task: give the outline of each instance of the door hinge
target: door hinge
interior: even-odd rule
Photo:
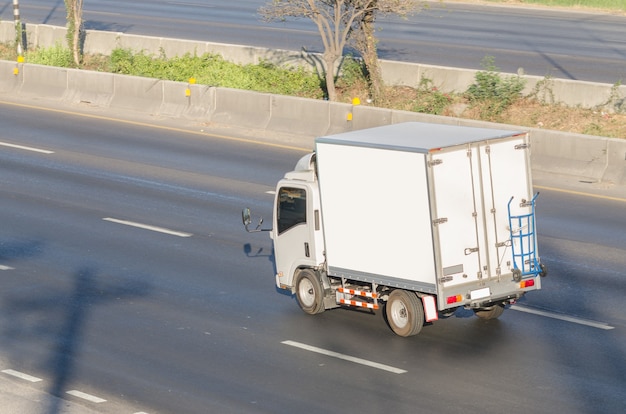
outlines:
[[[449,220],[446,218],[438,218],[433,220],[433,225],[437,225],[442,224],[447,222]]]
[[[465,255],[469,255],[471,254],[479,251],[479,248],[477,247],[473,248],[466,248],[464,251]]]
[[[436,159],[428,161],[428,166],[431,167],[442,164],[443,162],[443,160],[439,159]]]

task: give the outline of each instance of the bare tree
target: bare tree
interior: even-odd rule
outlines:
[[[382,82],[377,58],[376,43],[374,35],[374,23],[376,13],[394,13],[404,15],[417,8],[417,0],[273,0],[265,6],[259,9],[259,13],[263,16],[266,21],[282,21],[288,18],[308,18],[315,23],[321,36],[324,49],[322,57],[324,65],[326,89],[329,100],[336,100],[335,80],[338,61],[342,58],[344,49],[350,37],[354,37],[357,50],[362,54],[370,75],[375,77],[374,81],[378,91]]]
[[[337,62],[342,56],[349,35],[355,21],[361,18],[368,5],[376,2],[376,0],[273,0],[265,6],[259,9],[259,13],[268,21],[280,21],[290,18],[307,18],[313,21],[317,27],[321,36],[324,49],[322,57],[324,64],[325,80],[328,98],[331,102],[336,100],[335,79]],[[359,3],[362,7],[354,7],[354,3]]]
[[[375,22],[377,15],[397,15],[401,17],[406,17],[410,14],[421,10],[423,6],[422,1],[416,0],[375,0],[372,4],[368,6],[358,21],[355,21],[355,26],[351,33],[351,42],[353,47],[360,53],[368,73],[368,78],[370,89],[370,95],[374,102],[378,101],[381,95],[383,86],[382,74],[378,59],[377,42]],[[360,7],[364,5],[358,0],[354,2],[354,7]]]
[[[78,66],[82,63],[81,42],[80,43],[83,22],[82,18],[83,14],[83,0],[64,0],[67,14],[67,29],[68,27],[67,38],[68,44],[72,52],[75,65]]]

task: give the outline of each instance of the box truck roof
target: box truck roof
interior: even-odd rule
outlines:
[[[479,141],[503,138],[526,133],[520,131],[483,128],[415,122],[407,122],[354,131],[317,138],[316,143],[323,143],[384,149],[426,153],[433,149],[444,148]]]

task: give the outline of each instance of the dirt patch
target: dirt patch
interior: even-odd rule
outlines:
[[[532,128],[537,128],[582,134],[616,138],[626,138],[626,114],[620,113],[611,113],[600,108],[596,109],[587,109],[556,104],[547,104],[530,97],[521,98],[501,113],[495,116],[485,118],[483,108],[479,105],[473,105],[461,95],[450,95],[435,91],[427,92],[404,86],[402,87],[388,87],[376,106],[399,110],[420,112],[476,120],[487,121]],[[340,90],[340,101],[350,103],[354,97],[359,97],[362,105],[374,105],[361,97],[368,95],[365,87],[361,86]]]

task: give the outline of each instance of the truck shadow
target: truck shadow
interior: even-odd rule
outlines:
[[[277,271],[276,269],[274,251],[273,247],[267,250],[263,247],[253,248],[250,243],[245,243],[243,247],[243,251],[247,258],[267,258],[272,266],[274,276]],[[281,289],[274,285],[275,292],[284,296],[292,298],[297,305],[296,297],[291,292],[287,290]]]

